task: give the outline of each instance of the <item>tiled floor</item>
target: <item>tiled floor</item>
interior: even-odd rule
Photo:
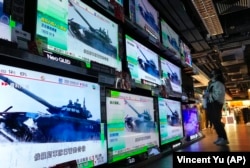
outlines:
[[[229,141],[229,145],[223,146],[218,146],[212,143],[217,139],[217,136],[215,130],[208,129],[201,131],[204,133],[205,137],[198,141],[180,150],[177,151],[180,152],[230,152],[250,152],[250,125],[242,124],[238,124],[240,125],[226,125],[226,129]],[[151,167],[160,168],[171,168],[173,167],[172,160],[172,156],[171,154],[164,157],[162,158],[153,162],[152,162],[146,166],[142,166],[145,168],[153,168]]]

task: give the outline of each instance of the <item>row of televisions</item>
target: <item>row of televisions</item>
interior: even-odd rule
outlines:
[[[63,72],[51,71],[50,67],[37,66],[30,63],[24,64],[22,62],[4,61],[0,65],[0,92],[2,96],[0,103],[0,160],[1,166],[6,168],[23,167],[29,168],[40,167],[58,167],[64,163],[76,165],[79,167],[90,167],[106,165],[118,163],[130,157],[145,154],[149,157],[160,154],[161,149],[173,143],[179,142],[185,138],[195,135],[200,131],[198,119],[198,110],[195,104],[183,104],[179,101],[170,99],[153,96],[146,92],[124,91],[109,87],[104,87],[93,80],[81,79],[71,74],[65,76]]]
[[[37,0],[36,9],[34,14],[28,13],[32,16],[36,16],[35,26],[30,23],[29,27],[35,27],[35,31],[34,36],[39,54],[55,61],[59,61],[68,64],[73,64],[74,61],[85,63],[87,67],[91,66],[91,62],[95,62],[115,69],[119,73],[128,67],[132,78],[138,83],[144,81],[158,85],[165,84],[164,78],[168,78],[172,80],[171,84],[174,91],[181,93],[181,65],[174,64],[167,58],[174,57],[180,60],[184,60],[186,65],[192,66],[192,61],[189,47],[183,42],[175,31],[161,18],[159,25],[159,14],[147,0],[131,0],[126,2],[130,20],[147,32],[157,41],[161,41],[164,47],[169,51],[167,56],[161,54],[144,42],[145,40],[141,38],[136,39],[124,30],[120,31],[121,24],[113,17],[93,8],[86,2],[78,0],[51,0],[45,1],[41,0]],[[0,26],[1,34],[1,38],[11,41],[11,32],[16,28],[22,28],[23,25],[12,20],[11,16],[4,13],[4,6],[5,0],[0,0]],[[118,11],[123,11],[124,1],[117,1],[95,0],[96,4],[101,4],[110,10],[116,7],[123,7]],[[120,50],[124,47],[126,57],[123,57],[123,51]],[[30,20],[24,19],[26,24]],[[123,62],[126,62],[123,68]],[[120,33],[123,32],[121,38]]]

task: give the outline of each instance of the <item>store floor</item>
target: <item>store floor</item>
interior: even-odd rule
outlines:
[[[229,145],[223,146],[218,146],[212,143],[217,139],[217,136],[215,130],[211,129],[206,129],[202,131],[204,133],[205,137],[198,141],[180,150],[177,151],[180,152],[230,152],[250,152],[250,125],[242,124],[236,125],[232,124],[230,125],[226,125],[226,129],[229,141]],[[172,155],[170,154],[160,159],[153,162],[152,162],[146,166],[142,166],[145,168],[153,168],[151,167],[160,168],[171,168],[173,167],[172,160]]]

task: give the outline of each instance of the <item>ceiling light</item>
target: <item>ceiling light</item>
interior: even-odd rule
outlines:
[[[193,3],[203,22],[208,32],[211,36],[222,34],[223,34],[223,30],[221,25],[216,11],[212,0],[192,0]]]

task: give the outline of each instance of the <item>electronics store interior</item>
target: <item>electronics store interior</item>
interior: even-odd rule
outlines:
[[[176,152],[215,152],[250,151],[249,141],[250,137],[250,78],[249,74],[250,56],[250,33],[249,28],[250,0],[130,0],[0,0],[0,96],[0,162],[2,168],[86,168],[95,167],[99,168],[114,167],[172,167],[172,155]],[[229,144],[221,146],[212,143],[217,137],[215,129],[210,125],[203,104],[203,94],[208,85],[211,71],[216,68],[221,69],[224,77],[226,94],[221,119],[228,136]]]

